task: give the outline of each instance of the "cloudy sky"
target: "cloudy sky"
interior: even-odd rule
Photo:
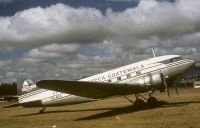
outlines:
[[[199,9],[200,5],[200,0],[0,0],[0,82],[11,82],[20,79],[30,78],[34,80],[43,79],[63,79],[70,80],[99,73],[107,70],[151,57],[152,57],[151,48],[154,48],[156,55],[179,54],[187,58],[191,58],[196,60],[200,60],[200,13]]]

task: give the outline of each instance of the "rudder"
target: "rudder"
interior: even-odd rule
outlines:
[[[25,79],[27,80],[21,80],[17,81],[17,91],[19,96],[22,95],[27,94],[25,93],[29,93],[33,91],[38,90],[38,88],[34,82],[30,79]]]

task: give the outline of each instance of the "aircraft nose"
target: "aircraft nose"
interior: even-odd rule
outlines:
[[[185,59],[184,62],[186,62],[182,65],[180,67],[182,71],[182,73],[184,73],[193,68],[195,64],[195,61],[193,60]]]
[[[189,60],[188,67],[190,68],[194,66],[195,64],[195,60]]]
[[[195,64],[195,60],[191,60],[191,65],[194,66]]]

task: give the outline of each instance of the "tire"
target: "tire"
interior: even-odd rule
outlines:
[[[140,99],[139,99],[134,102],[134,106],[139,107],[145,106],[146,102],[144,100]]]
[[[158,105],[156,104],[158,103],[156,98],[154,97],[149,97],[147,100],[147,105],[152,106]]]

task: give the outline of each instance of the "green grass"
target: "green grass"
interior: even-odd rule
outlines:
[[[166,92],[161,94],[162,93],[155,93],[154,97],[157,97],[159,101],[165,101],[169,103],[168,105],[164,102],[158,106],[153,108],[135,108],[125,99],[121,97],[117,97],[94,102],[81,104],[58,107],[51,108],[47,108],[46,113],[42,114],[37,114],[40,108],[24,108],[20,107],[10,108],[0,108],[0,127],[3,128],[52,128],[54,125],[57,128],[134,128],[196,128],[200,128],[200,89],[182,89],[178,91],[181,93],[177,96],[174,90],[170,90],[171,94],[171,98],[169,99]],[[1,107],[6,104],[0,103]],[[133,98],[133,95],[128,96]]]

